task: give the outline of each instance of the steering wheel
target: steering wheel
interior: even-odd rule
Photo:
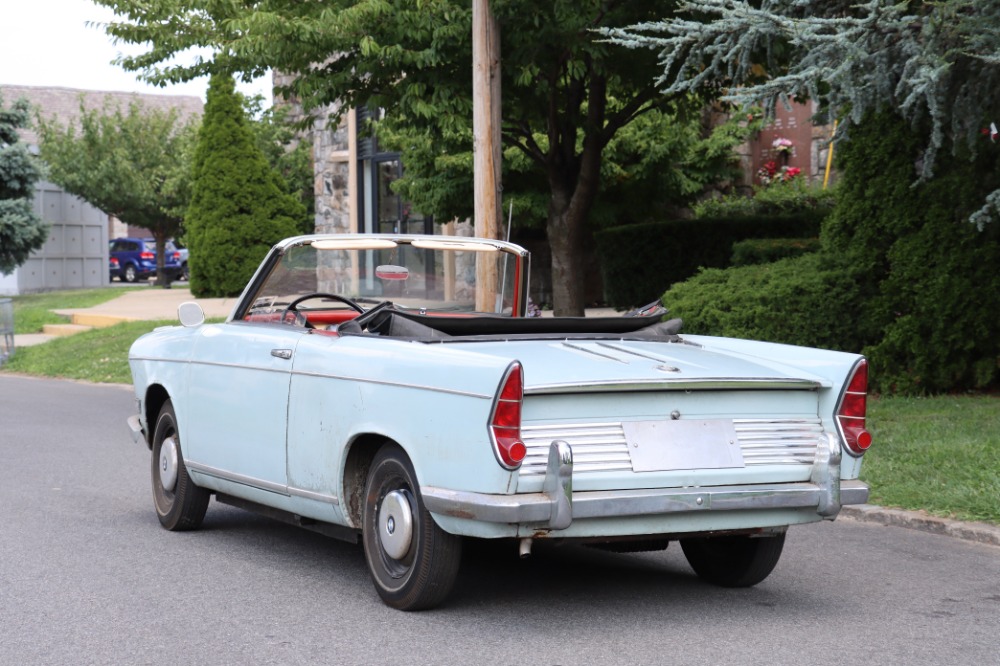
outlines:
[[[287,319],[288,313],[295,313],[292,323],[301,323],[300,315],[297,311],[297,306],[304,301],[316,298],[324,298],[337,301],[345,304],[360,314],[364,314],[365,310],[361,305],[346,297],[340,295],[324,292],[312,292],[299,297],[288,304],[282,313],[280,321],[284,323]]]

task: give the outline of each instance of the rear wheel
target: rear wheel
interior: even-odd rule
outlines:
[[[387,443],[382,446],[373,460],[366,483],[362,524],[363,540],[367,564],[377,591],[387,605],[402,610],[419,610],[433,607],[441,603],[451,591],[459,570],[462,542],[460,537],[443,531],[423,506],[413,468],[405,453],[398,445]]]
[[[164,403],[158,416],[154,430],[151,471],[154,504],[160,523],[167,529],[173,531],[193,530],[201,526],[211,496],[208,491],[195,485],[188,475],[183,459],[177,422],[172,404],[169,400]]]
[[[136,268],[133,264],[127,264],[123,270],[123,273],[121,277],[121,281],[132,283],[136,282],[138,278],[138,274]]]
[[[707,582],[724,587],[750,587],[762,581],[772,572],[780,557],[785,539],[785,534],[766,537],[732,536],[705,538],[688,538],[680,541],[685,557],[698,576]]]

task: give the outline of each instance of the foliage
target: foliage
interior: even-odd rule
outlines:
[[[25,99],[16,100],[9,109],[5,107],[0,96],[0,274],[12,273],[17,267],[25,262],[33,251],[41,248],[48,237],[48,227],[35,212],[33,205],[35,183],[42,177],[42,170],[37,161],[20,141],[17,130],[28,126],[30,114],[29,104]]]
[[[646,304],[673,284],[695,275],[700,267],[726,267],[730,262],[733,243],[746,238],[809,236],[818,234],[818,221],[815,217],[777,216],[768,215],[759,217],[708,219],[678,219],[610,228],[596,233],[598,255],[601,261],[606,297],[610,305],[620,309]]]
[[[823,252],[773,264],[706,272],[666,292],[664,302],[699,332],[860,351],[871,357],[873,385],[879,390],[912,393],[995,387],[1000,380],[1000,322],[995,314],[1000,308],[1000,226],[992,225],[981,232],[964,221],[983,195],[1000,182],[1000,155],[952,158],[940,155],[937,176],[916,189],[912,184],[914,165],[921,153],[919,136],[896,116],[875,116],[854,129],[854,136],[841,153],[843,177],[836,206],[822,228]]]
[[[1000,379],[1000,278],[1000,226],[993,224],[981,231],[964,221],[986,193],[1000,185],[1000,151],[976,155],[939,156],[936,178],[916,188],[911,185],[914,166],[921,153],[919,135],[893,115],[875,117],[854,129],[853,138],[841,152],[843,172],[840,201],[825,230],[824,241],[832,252],[850,252],[863,270],[864,280],[879,296],[864,304],[869,318],[876,318],[883,334],[867,349],[882,388],[908,392],[929,392],[996,386]]]
[[[913,510],[925,510],[932,514],[966,520],[987,521],[1000,526],[1000,473],[1000,397],[988,395],[947,395],[932,398],[884,397],[869,400],[868,424],[876,442],[865,457],[860,477],[871,485],[873,503]]]
[[[769,263],[782,259],[795,257],[820,250],[821,243],[819,238],[771,238],[769,239],[748,239],[735,242],[732,247],[732,254],[731,265],[736,266]]]
[[[806,184],[800,179],[787,183],[783,183],[770,187],[755,188],[752,196],[735,193],[703,200],[694,205],[695,216],[699,218],[750,217],[777,215],[814,216],[821,219],[832,211],[837,199],[837,188],[823,189],[819,186]]]
[[[215,74],[210,82],[204,116],[194,156],[192,197],[187,217],[185,238],[191,254],[190,287],[195,296],[232,296],[240,293],[271,246],[281,239],[298,234],[305,210],[295,197],[287,193],[287,186],[269,164],[255,141],[244,115],[232,76]]]
[[[873,338],[872,332],[863,330],[864,322],[850,315],[864,299],[859,271],[848,258],[816,253],[768,264],[719,269],[706,269],[690,280],[674,285],[663,296],[662,301],[673,316],[684,318],[685,332],[762,340],[840,350],[860,352],[865,341]]]
[[[262,151],[271,167],[282,177],[287,193],[294,196],[304,207],[305,213],[299,224],[300,233],[307,234],[315,232],[315,194],[312,149],[312,143],[301,139],[289,118],[290,107],[282,105],[263,108],[264,99],[258,95],[244,100],[244,111],[258,147]]]
[[[104,212],[115,216],[127,224],[148,229],[156,240],[158,275],[163,275],[165,240],[179,233],[187,197],[187,159],[197,123],[195,119],[182,120],[177,109],[164,110],[144,107],[138,100],[132,100],[126,110],[106,99],[101,109],[86,109],[81,98],[79,126],[64,127],[54,118],[38,117],[41,155],[49,167],[52,180],[65,190],[80,197]],[[157,280],[165,286],[166,280]]]
[[[739,173],[732,150],[746,139],[757,126],[733,120],[706,128],[701,115],[702,103],[693,99],[670,110],[651,110],[619,131],[604,150],[598,195],[590,215],[590,225],[596,228],[643,222],[675,213],[685,207],[709,185],[735,177]],[[376,129],[382,147],[400,152],[407,171],[392,184],[393,189],[414,204],[414,208],[442,220],[470,217],[473,213],[472,126],[462,131],[442,134],[381,126]],[[514,228],[544,228],[550,196],[543,169],[516,147],[504,152],[503,179],[506,191],[512,193],[502,207],[506,216],[512,203]],[[539,146],[547,146],[545,135],[534,137]]]
[[[144,53],[120,60],[126,68],[156,82],[180,81],[213,72],[237,72],[246,77],[259,76],[271,68],[293,75],[291,84],[278,92],[295,96],[308,112],[333,103],[341,110],[362,106],[392,110],[386,122],[438,136],[465,131],[471,111],[471,6],[458,0],[334,0],[306,3],[295,0],[272,0],[256,3],[218,2],[214,0],[96,0],[114,10],[120,19],[106,28],[120,42],[149,48]],[[501,29],[502,141],[536,164],[548,189],[544,215],[551,248],[557,313],[582,314],[581,250],[587,238],[587,220],[598,193],[604,148],[621,129],[648,112],[688,95],[660,96],[652,79],[657,69],[654,53],[617,49],[601,41],[592,29],[650,20],[671,10],[675,3],[560,0],[542,3],[525,0],[495,0],[491,6]],[[177,61],[173,56],[202,46],[213,53],[204,59]],[[506,184],[506,194],[520,194]]]
[[[938,2],[885,0],[812,2],[716,0],[687,0],[679,15],[604,33],[614,41],[632,48],[656,50],[662,71],[659,80],[666,94],[729,87],[728,99],[747,104],[762,104],[771,111],[777,100],[791,97],[816,99],[833,118],[842,118],[840,136],[873,112],[891,110],[926,131],[921,140],[922,158],[916,175],[925,180],[933,176],[940,150],[977,152],[982,128],[987,127],[1000,102],[1000,4],[987,0],[942,0]],[[985,194],[972,218],[981,226],[1000,214],[1000,189]]]

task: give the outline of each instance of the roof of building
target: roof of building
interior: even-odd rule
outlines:
[[[80,103],[82,98],[84,109],[100,109],[107,100],[114,106],[125,108],[134,100],[147,108],[166,110],[175,108],[179,110],[181,118],[202,115],[204,103],[198,96],[84,90],[60,87],[32,86],[0,84],[0,95],[3,99],[4,106],[8,106],[19,98],[25,98],[47,118],[55,117],[65,124],[75,123],[80,115]],[[31,129],[21,130],[21,137],[24,142],[31,145],[37,144],[37,134]]]

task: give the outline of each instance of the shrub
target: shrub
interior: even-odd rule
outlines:
[[[807,184],[800,177],[786,183],[779,183],[766,187],[755,188],[753,196],[734,193],[722,197],[707,199],[694,206],[695,216],[699,218],[754,217],[773,215],[786,216],[790,215],[815,217],[821,219],[830,213],[835,206],[837,194],[836,188],[823,190],[820,186]]]
[[[187,214],[185,239],[190,251],[190,281],[192,293],[198,296],[232,296],[240,293],[271,246],[282,238],[298,235],[298,224],[305,215],[304,207],[288,190],[278,174],[271,169],[247,125],[232,77],[214,74],[210,83],[204,117],[195,154],[192,200]]]
[[[853,129],[851,139],[840,152],[843,176],[834,213],[823,223],[822,251],[766,265],[706,271],[666,292],[664,302],[673,315],[685,318],[687,331],[859,351],[870,357],[874,390],[913,393],[996,388],[1000,381],[1000,228],[995,225],[979,231],[967,218],[980,207],[984,196],[1000,184],[1000,151],[987,148],[974,157],[962,150],[938,155],[934,179],[915,185],[920,149],[917,132],[894,116],[873,117]]]
[[[661,299],[672,317],[683,318],[685,332],[769,341],[859,352],[873,337],[873,331],[858,313],[865,298],[854,262],[847,258],[816,253],[768,264],[704,270],[691,279],[673,286]]]
[[[733,243],[731,265],[738,266],[767,263],[798,256],[819,250],[821,245],[819,238],[770,238],[766,239],[749,239]]]
[[[820,221],[816,216],[760,216],[754,217],[709,219],[682,219],[617,227],[600,231],[595,234],[602,271],[606,299],[612,306],[624,309],[647,303],[671,285],[695,274],[700,267],[719,268],[729,265],[734,242],[748,238],[802,236],[817,235]]]

